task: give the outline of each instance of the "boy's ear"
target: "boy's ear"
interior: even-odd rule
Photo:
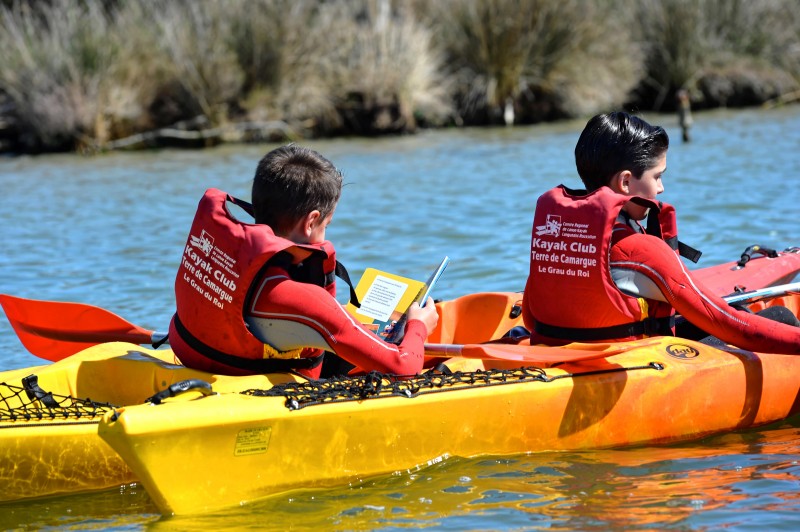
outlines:
[[[321,215],[320,211],[315,209],[306,215],[303,220],[303,231],[306,237],[310,237],[312,232],[320,221],[320,217]]]
[[[633,174],[628,170],[624,170],[620,172],[613,176],[609,184],[609,187],[616,192],[622,194],[630,194],[630,182],[633,178]]]

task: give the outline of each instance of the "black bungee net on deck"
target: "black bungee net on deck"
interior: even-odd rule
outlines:
[[[55,394],[43,390],[38,384],[38,378],[34,375],[22,378],[22,386],[18,386],[4,382],[0,383],[0,422],[27,421],[91,420],[96,423],[107,412],[114,411],[116,407],[110,404]]]
[[[284,397],[286,409],[296,410],[313,405],[394,397],[412,398],[427,394],[532,382],[549,383],[560,379],[585,377],[591,375],[638,370],[664,370],[663,363],[652,362],[641,365],[548,375],[545,369],[534,367],[522,367],[514,369],[493,369],[464,372],[460,371],[453,372],[441,365],[420,375],[402,376],[372,372],[362,376],[343,376],[326,379],[278,384],[268,389],[249,389],[239,393],[257,397]],[[11,423],[4,428],[13,427],[13,422],[33,421],[37,420],[52,423],[98,423],[100,418],[110,411],[115,416],[121,406],[47,392],[40,387],[36,376],[32,375],[22,379],[22,387],[0,381],[0,423]],[[211,384],[199,379],[190,379],[175,384],[145,401],[154,405],[161,404],[162,400],[189,391],[200,391],[203,396],[213,395]]]
[[[471,389],[536,381],[546,383],[561,379],[632,370],[663,370],[664,366],[660,363],[652,362],[648,364],[629,367],[618,367],[607,369],[591,370],[583,372],[548,375],[544,369],[536,367],[522,367],[514,369],[492,369],[467,372],[443,370],[430,370],[420,375],[410,376],[399,376],[379,373],[374,371],[362,376],[336,377],[323,380],[312,380],[304,382],[292,382],[280,384],[268,389],[248,389],[241,394],[262,397],[286,397],[285,406],[290,410],[297,410],[309,406],[330,403],[394,397],[412,398],[425,394]]]
[[[269,389],[252,389],[241,392],[241,394],[264,397],[286,397],[285,406],[291,410],[297,410],[306,406],[335,402],[354,401],[376,398],[397,396],[411,398],[423,393],[429,393],[509,383],[516,383],[530,381],[545,381],[549,379],[542,369],[532,367],[509,370],[483,370],[472,372],[429,371],[420,375],[410,376],[398,376],[373,371],[361,376],[337,377],[321,380],[312,380],[304,382],[291,382],[277,385]]]

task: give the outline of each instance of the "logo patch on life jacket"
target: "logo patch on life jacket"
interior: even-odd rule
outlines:
[[[672,344],[666,347],[666,353],[675,358],[682,359],[692,359],[698,357],[700,353],[698,350],[693,347],[683,344]]]
[[[536,227],[536,235],[541,236],[545,235],[549,236],[558,237],[560,234],[562,224],[560,215],[556,215],[548,214],[546,220],[545,225],[539,226]]]
[[[190,235],[190,239],[191,245],[199,248],[203,251],[206,256],[208,256],[214,247],[214,238],[203,229],[200,237]]]

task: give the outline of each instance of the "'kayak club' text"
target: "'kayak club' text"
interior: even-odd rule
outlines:
[[[220,264],[227,272],[222,269],[215,268],[214,264],[197,253],[191,246],[187,244],[182,262],[183,270],[183,280],[189,284],[209,301],[222,310],[226,302],[232,302],[232,296],[229,292],[235,292],[237,287],[234,277],[239,277],[224,262],[217,260],[212,256],[213,262]],[[215,248],[212,253],[220,251]]]

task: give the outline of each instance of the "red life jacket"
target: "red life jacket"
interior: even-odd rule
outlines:
[[[671,206],[636,197],[618,194],[605,186],[587,195],[559,186],[542,195],[537,202],[532,232],[530,271],[524,294],[525,315],[533,319],[531,342],[558,343],[574,341],[623,340],[672,333],[674,311],[670,305],[659,302],[651,302],[625,294],[615,285],[609,264],[610,248],[615,240],[614,230],[629,234],[634,230],[616,222],[622,207],[630,200],[652,209],[648,232],[662,238],[662,232],[674,250],[678,248],[674,210]]]
[[[232,202],[252,214],[252,206],[217,189],[208,189],[200,201],[183,254],[175,281],[176,311],[169,328],[170,343],[177,356],[185,364],[202,370],[217,369],[219,365],[238,370],[229,373],[262,373],[312,368],[320,364],[322,359],[320,350],[305,349],[299,358],[266,358],[270,350],[248,330],[244,320],[244,311],[252,286],[268,263],[282,262],[293,279],[322,286],[335,296],[335,272],[337,268],[334,249],[330,241],[312,245],[301,245],[277,236],[268,225],[243,223],[229,212],[227,202]]]

